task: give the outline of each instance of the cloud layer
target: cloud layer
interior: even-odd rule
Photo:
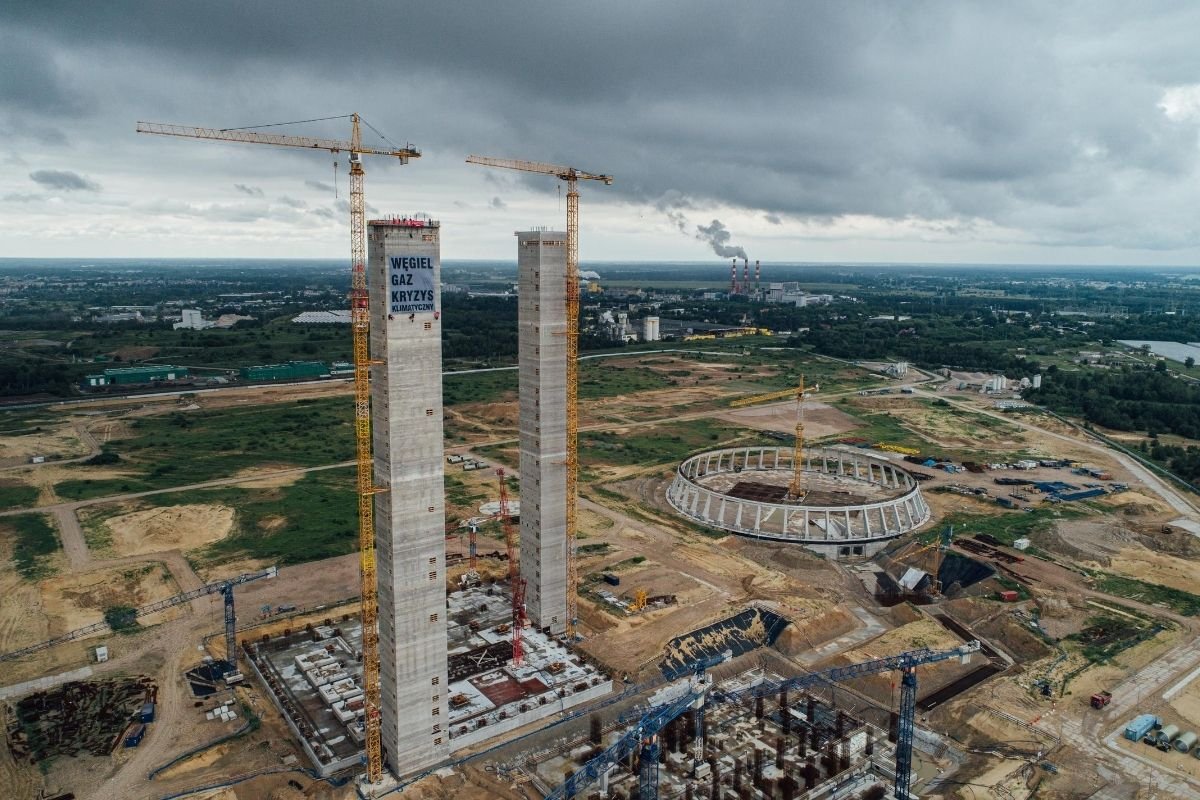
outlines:
[[[356,110],[401,145],[412,139],[426,154],[400,174],[380,158],[368,163],[369,178],[398,185],[388,207],[422,198],[422,209],[456,216],[483,254],[497,232],[557,213],[552,179],[486,172],[460,163],[467,152],[565,163],[617,176],[612,188],[587,187],[586,221],[607,223],[585,255],[612,258],[632,249],[668,257],[699,258],[731,243],[699,230],[699,221],[720,219],[754,255],[803,260],[819,252],[928,254],[930,260],[1015,255],[1037,260],[1200,260],[1198,145],[1200,133],[1200,6],[1193,3],[1035,2],[816,3],[762,2],[737,9],[715,2],[540,4],[528,13],[505,13],[484,2],[399,6],[382,0],[281,15],[272,6],[228,1],[181,5],[146,2],[84,4],[65,14],[55,3],[13,2],[0,12],[0,128],[14,154],[58,166],[32,172],[45,190],[142,198],[189,189],[189,202],[227,203],[230,185],[285,237],[290,227],[322,223],[336,187],[311,153],[247,154],[233,146],[151,143],[130,134],[135,118],[215,125],[246,125]],[[304,132],[345,137],[344,121],[303,127]],[[332,220],[320,233],[334,252],[344,249]],[[140,221],[114,209],[112,218],[134,237]],[[31,169],[2,162],[0,184]]]

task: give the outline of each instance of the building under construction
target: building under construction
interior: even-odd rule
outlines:
[[[520,524],[521,577],[525,580],[525,602],[527,615],[534,625],[557,634],[566,631],[567,552],[566,548],[567,452],[567,330],[565,286],[566,266],[566,233],[543,230],[517,232],[519,292],[519,422],[521,519]]]
[[[371,354],[376,363],[370,392],[375,486],[385,489],[375,495],[375,546],[377,554],[378,623],[383,753],[395,772],[404,774],[435,764],[450,754],[447,732],[447,636],[446,629],[442,385],[440,297],[440,225],[435,221],[404,218],[372,221],[368,227],[368,266],[371,291]]]

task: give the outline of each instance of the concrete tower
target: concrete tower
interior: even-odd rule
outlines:
[[[371,288],[371,357],[383,362],[372,374],[371,394],[375,482],[386,490],[375,498],[382,733],[384,754],[395,774],[403,775],[433,764],[449,755],[447,717],[447,654],[445,574],[439,223],[433,221],[399,219],[370,221],[368,228],[368,283]]]
[[[534,625],[560,634],[566,630],[566,418],[566,233],[534,230],[518,233],[519,323],[519,377],[520,521],[521,576],[526,582],[526,612]]]

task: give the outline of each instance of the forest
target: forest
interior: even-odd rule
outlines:
[[[1052,366],[1046,370],[1041,388],[1028,390],[1022,395],[1025,399],[1062,413],[1080,416],[1094,424],[1120,431],[1145,431],[1152,439],[1160,433],[1169,433],[1200,440],[1200,385],[1174,377],[1167,371],[1166,363],[1160,361],[1158,366],[1151,368],[1129,367],[1113,370],[1062,371]]]

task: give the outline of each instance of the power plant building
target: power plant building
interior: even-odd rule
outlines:
[[[660,332],[660,318],[656,316],[648,316],[643,319],[643,333],[642,340],[648,342],[659,341],[661,337]]]
[[[566,233],[557,231],[535,230],[518,232],[519,328],[519,427],[521,512],[520,519],[521,578],[525,581],[525,600],[527,615],[534,625],[560,634],[567,629],[566,592],[567,570],[566,533],[566,331]]]
[[[393,769],[404,775],[436,763],[449,755],[443,472],[443,436],[440,295],[440,225],[432,220],[396,219],[371,221],[368,226],[368,282],[370,286],[371,358],[383,362],[374,369],[371,385],[371,406],[375,484],[385,490],[375,496],[375,541],[377,560],[378,614],[383,752]]]

